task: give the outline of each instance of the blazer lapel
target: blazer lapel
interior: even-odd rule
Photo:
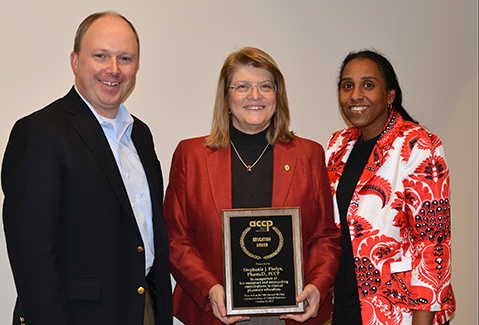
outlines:
[[[152,208],[153,218],[155,221],[155,216],[161,215],[162,211],[161,211],[163,196],[163,188],[161,187],[163,183],[161,171],[158,159],[154,150],[153,144],[147,139],[151,139],[151,134],[147,133],[145,128],[139,128],[139,123],[134,116],[134,121],[132,133],[131,137],[136,149],[144,170],[147,180],[150,192]],[[160,179],[154,178],[156,177],[160,177]],[[154,156],[152,158],[152,151]]]
[[[288,143],[277,142],[273,148],[274,157],[273,184],[273,194],[272,207],[280,207],[284,206],[287,195],[290,189],[293,176],[296,171],[297,161],[297,153],[294,144],[290,142]]]
[[[221,217],[221,209],[231,209],[232,205],[231,160],[231,146],[226,147],[228,148],[215,150],[210,154],[206,156],[206,167],[212,195],[219,217]]]
[[[137,225],[126,190],[113,154],[106,138],[97,120],[88,107],[78,95],[73,87],[67,96],[69,102],[73,105],[65,107],[65,111],[71,115],[70,123],[87,145],[95,156],[98,162],[107,176],[123,207],[130,219],[136,227]]]
[[[389,156],[389,150],[397,135],[402,124],[402,120],[398,120],[398,112],[393,111],[390,116],[384,130],[383,131],[380,138],[378,140],[373,149],[363,172],[358,183],[358,186],[365,184],[372,178],[380,167],[388,160]]]

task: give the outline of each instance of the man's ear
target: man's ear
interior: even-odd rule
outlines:
[[[78,68],[78,56],[76,52],[72,51],[70,55],[70,59],[71,67],[75,75],[77,74]]]

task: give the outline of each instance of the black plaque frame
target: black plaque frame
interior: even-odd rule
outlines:
[[[295,298],[303,289],[304,280],[303,275],[302,244],[300,208],[262,208],[258,209],[231,209],[222,211],[224,264],[227,315],[246,315],[299,313],[304,312],[304,302],[297,303]]]

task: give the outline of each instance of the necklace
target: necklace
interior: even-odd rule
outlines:
[[[251,172],[251,170],[258,162],[262,157],[267,149],[269,145],[269,143],[267,143],[267,144],[263,151],[256,161],[251,165],[247,165],[243,160],[237,150],[232,141],[230,139],[230,142],[235,152],[239,159],[242,163],[247,169],[248,172]]]

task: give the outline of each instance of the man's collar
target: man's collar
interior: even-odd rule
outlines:
[[[121,137],[121,135],[126,131],[128,138],[131,134],[131,128],[128,127],[134,122],[133,118],[124,105],[121,103],[118,110],[117,115],[115,119],[111,119],[101,116],[80,93],[76,85],[74,87],[76,91],[80,97],[84,101],[91,111],[96,118],[100,125],[104,125],[104,123],[109,123],[114,125],[115,131],[117,138]]]

